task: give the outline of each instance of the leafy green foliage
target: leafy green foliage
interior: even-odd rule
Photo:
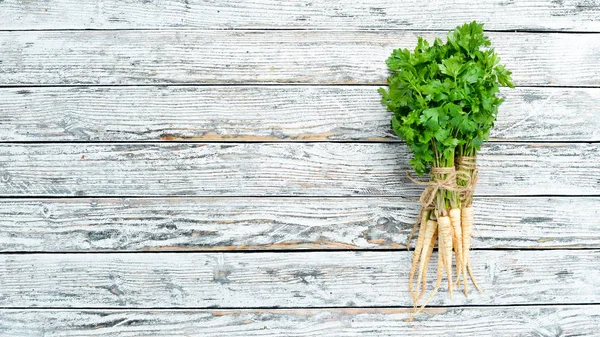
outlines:
[[[419,175],[429,172],[431,166],[453,166],[454,155],[456,150],[464,155],[471,155],[478,151],[482,143],[487,139],[496,119],[498,108],[503,100],[497,96],[500,86],[513,87],[509,71],[499,64],[500,59],[491,47],[491,43],[483,32],[483,25],[475,22],[465,24],[448,33],[446,43],[437,37],[432,45],[420,36],[413,53],[406,49],[395,49],[386,62],[391,73],[388,79],[389,89],[379,88],[383,104],[393,113],[392,128],[397,135],[406,141],[414,155],[411,164]]]

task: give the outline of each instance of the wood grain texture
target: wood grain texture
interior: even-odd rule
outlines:
[[[101,85],[193,83],[204,84],[243,83],[383,84],[388,74],[385,61],[394,48],[405,47],[414,48],[418,34],[431,39],[444,33],[395,31],[178,31],[9,31],[0,33],[0,52],[3,70],[0,74],[0,85]],[[596,61],[600,56],[600,35],[592,34],[488,33],[492,42],[508,68],[512,71],[515,84],[521,86],[600,86],[600,70]]]
[[[398,141],[390,127],[390,114],[379,102],[378,86],[199,86],[169,86],[165,87],[81,87],[4,88],[0,90],[0,141],[147,141],[166,140],[241,141],[372,141]],[[521,88],[502,90],[506,101],[500,108],[499,117],[490,137],[497,140],[600,141],[600,115],[596,109],[600,104],[600,88]]]
[[[403,250],[375,252],[217,253],[99,254],[0,254],[0,283],[2,287],[0,306],[7,308],[40,306],[46,307],[109,308],[115,307],[140,308],[174,308],[178,307],[209,308],[225,307],[244,308],[278,307],[282,308],[315,307],[412,306],[412,300],[407,288],[412,252]],[[600,269],[600,250],[559,250],[533,251],[477,251],[472,254],[473,272],[486,294],[470,293],[468,298],[457,292],[453,301],[444,290],[432,300],[431,305],[454,305],[575,304],[600,302]],[[432,274],[437,261],[432,257]]]
[[[6,144],[0,145],[0,195],[9,196],[41,195],[60,196],[262,196],[270,195],[327,196],[419,196],[423,187],[412,183],[407,177],[409,154],[406,146],[401,143],[270,143],[215,144],[189,143],[160,143],[156,144]],[[480,178],[476,191],[478,195],[600,195],[600,168],[597,164],[600,148],[600,144],[519,144],[502,143],[486,145],[479,156]]]
[[[167,0],[133,0],[127,1],[105,0],[101,2],[84,2],[72,0],[57,0],[38,2],[25,2],[17,0],[5,0],[0,3],[0,29],[67,29],[97,28],[108,29],[165,27],[215,29],[249,28],[258,29],[270,28],[285,29],[452,29],[457,25],[474,20],[485,23],[487,29],[561,30],[600,31],[600,5],[594,1],[561,0],[552,2],[487,0],[476,2],[461,0],[449,2],[439,0],[424,2],[414,0],[402,1],[368,0],[358,2],[347,0],[323,1],[296,0],[282,2],[274,0],[222,1],[195,0],[189,1]]]
[[[416,199],[399,198],[271,198],[196,198],[106,199],[16,199],[0,200],[0,251],[7,252],[33,251],[42,252],[58,252],[151,251],[324,249],[403,249],[418,212]],[[479,198],[475,200],[476,227],[472,248],[600,248],[600,198]],[[573,208],[578,208],[578,217],[573,217]]]
[[[554,336],[593,336],[600,324],[600,305],[582,306],[547,306],[478,308],[474,307],[454,308],[429,308],[412,323],[405,322],[410,315],[410,309],[382,309],[378,308],[348,309],[316,309],[200,310],[43,310],[38,309],[26,310],[0,309],[0,332],[15,337],[31,337],[35,336],[60,337],[87,335],[102,337],[190,336],[205,337],[255,336],[259,337],[289,335],[301,337],[340,336],[454,336],[487,336],[493,328],[493,335],[498,337],[533,336],[547,337]]]

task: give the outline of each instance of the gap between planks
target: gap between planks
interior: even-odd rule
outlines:
[[[297,307],[287,307],[283,308],[275,306],[271,307],[237,307],[233,306],[227,307],[209,308],[189,306],[191,307],[137,307],[133,308],[123,307],[96,307],[92,308],[86,307],[60,307],[46,306],[24,307],[6,307],[0,306],[0,312],[5,311],[28,310],[33,311],[38,310],[43,311],[48,310],[68,312],[73,311],[94,312],[98,310],[103,310],[120,312],[129,311],[133,312],[150,310],[155,311],[175,312],[190,311],[210,312],[211,311],[228,311],[261,312],[268,311],[281,312],[301,310],[310,311],[330,310],[343,312],[348,311],[360,312],[361,310],[370,311],[374,311],[381,310],[390,312],[396,310],[412,313],[414,306],[389,305],[387,306],[363,306],[357,307],[341,306],[337,307],[325,306]],[[426,309],[438,310],[451,309],[481,309],[520,308],[530,308],[577,307],[598,306],[600,309],[600,303],[560,303],[538,304],[523,303],[507,305],[468,304],[464,305],[445,305],[441,306],[437,305],[427,306]]]
[[[384,28],[372,29],[362,28],[352,29],[300,28],[239,28],[206,29],[198,28],[161,28],[83,28],[79,29],[75,28],[55,29],[50,28],[46,29],[0,29],[0,32],[80,32],[84,31],[105,32],[154,31],[195,32],[209,32],[222,31],[245,32],[276,32],[280,31],[289,32],[389,32],[415,32],[438,33],[447,33],[453,29],[399,28]],[[487,29],[486,27],[485,32],[498,33],[533,34],[599,34],[600,31],[570,30],[547,30],[525,29]]]
[[[129,140],[117,141],[72,141],[68,140],[60,141],[0,141],[0,144],[11,145],[11,144],[18,145],[23,144],[38,145],[73,144],[96,145],[124,145],[131,144],[154,145],[162,143],[181,144],[204,144],[227,145],[256,144],[288,144],[292,143],[299,144],[386,144],[390,143],[401,144],[406,144],[401,140],[302,140],[236,140],[232,141],[224,140],[181,140],[165,140],[159,141],[153,140],[143,141],[145,140],[133,141]],[[581,141],[575,140],[571,141],[565,140],[557,141],[545,140],[500,140],[492,139],[483,144],[544,144],[554,145],[569,144],[599,144],[600,140]]]
[[[148,250],[132,251],[122,250],[100,251],[5,251],[0,251],[0,255],[93,255],[116,254],[211,254],[215,253],[238,254],[262,254],[279,253],[283,254],[290,253],[298,254],[313,253],[350,252],[371,252],[376,253],[413,251],[413,249],[408,250],[404,247],[398,248],[389,248],[373,249],[367,248],[363,249],[355,248],[340,249],[342,248],[320,249],[311,248],[307,249],[300,248],[296,249],[232,250],[215,249],[193,250],[195,249],[185,250]],[[472,248],[471,251],[503,251],[507,252],[518,251],[598,251],[599,247],[553,247],[541,246],[538,248],[529,247],[501,248]],[[434,251],[437,252],[437,245]]]
[[[387,83],[332,83],[310,82],[289,83],[281,82],[263,83],[265,82],[244,82],[222,83],[176,83],[167,82],[163,83],[150,83],[128,84],[59,84],[0,84],[0,90],[4,89],[35,88],[104,88],[119,88],[123,87],[127,88],[134,87],[227,87],[378,87],[387,86]],[[522,89],[531,88],[554,89],[590,89],[599,88],[600,86],[568,85],[541,85],[529,84],[527,85],[516,85],[513,87]],[[594,33],[599,35],[600,33]]]
[[[418,202],[418,197],[412,196],[388,195],[327,195],[233,195],[235,194],[221,196],[209,195],[178,195],[170,194],[168,195],[91,195],[87,196],[79,195],[66,196],[54,195],[0,195],[0,199],[20,200],[37,199],[64,199],[68,200],[95,199],[180,199],[207,198],[232,199],[240,198],[245,199],[268,199],[272,198],[291,199],[315,199],[319,198],[336,199],[371,199],[384,198],[413,199]],[[557,194],[514,194],[516,195],[505,194],[501,195],[487,194],[481,196],[477,196],[477,199],[506,198],[504,199],[523,198],[531,198],[535,199],[548,198],[599,198],[600,194],[596,195],[592,194],[580,195],[575,194],[571,195]]]

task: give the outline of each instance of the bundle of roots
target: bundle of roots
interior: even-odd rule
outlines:
[[[414,305],[414,311],[409,320],[413,319],[429,302],[440,288],[444,272],[446,274],[449,296],[453,300],[453,289],[462,285],[465,296],[468,296],[469,277],[475,288],[482,292],[473,275],[470,260],[470,251],[474,212],[472,204],[473,193],[477,179],[477,171],[475,157],[456,157],[456,167],[433,167],[431,171],[431,180],[427,182],[413,181],[418,184],[427,185],[420,198],[421,211],[418,219],[409,238],[408,247],[415,232],[419,228],[409,279],[409,288]],[[437,242],[438,250],[437,279],[433,290],[425,299],[423,303],[419,305],[426,291],[428,265]],[[456,278],[453,280],[453,267],[454,265]]]

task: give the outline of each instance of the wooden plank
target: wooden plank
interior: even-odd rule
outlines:
[[[96,84],[111,85],[193,83],[213,84],[228,83],[311,83],[351,84],[382,84],[389,73],[384,62],[394,48],[405,47],[414,48],[418,34],[431,39],[444,33],[395,31],[362,31],[354,32],[332,31],[44,31],[15,32],[0,32],[0,52],[3,71],[0,75],[0,85],[89,85]],[[600,38],[595,34],[490,33],[490,38],[508,68],[513,71],[515,84],[519,86],[600,86],[600,70],[596,62],[600,53]]]
[[[0,29],[88,29],[93,28],[110,29],[167,27],[186,28],[219,29],[253,28],[302,29],[452,29],[457,25],[474,20],[485,22],[488,29],[499,29],[600,31],[600,7],[596,1],[584,2],[573,0],[564,0],[551,2],[486,0],[477,2],[462,0],[447,2],[439,0],[424,2],[414,0],[402,1],[368,0],[358,2],[349,0],[319,1],[298,0],[282,2],[274,0],[252,1],[177,1],[173,0],[127,1],[105,0],[101,2],[84,2],[72,0],[58,0],[39,2],[26,2],[15,0],[0,1]]]
[[[170,86],[166,87],[74,87],[8,88],[0,89],[0,141],[145,141],[168,140],[238,141],[338,141],[370,141],[397,141],[390,128],[390,115],[379,102],[378,86],[188,86]],[[506,101],[501,108],[498,120],[491,136],[498,140],[600,141],[600,118],[596,118],[597,108],[600,104],[600,88],[536,88],[526,87],[503,91]]]
[[[478,336],[487,335],[492,328],[495,336],[576,336],[593,335],[600,324],[600,305],[576,306],[561,306],[429,308],[411,323],[405,322],[410,316],[410,309],[382,308],[324,309],[196,310],[23,310],[8,309],[0,310],[0,331],[14,337],[24,337],[44,335],[56,337],[92,334],[99,337],[127,336],[132,337],[161,336],[272,336],[286,334],[300,337],[317,336],[434,336],[443,335]]]
[[[104,199],[0,199],[0,251],[9,252],[31,251],[44,252],[58,252],[81,251],[85,252],[164,250],[269,250],[292,249],[402,249],[418,213],[417,202],[414,198],[270,198],[196,198]],[[600,248],[600,198],[479,198],[475,200],[476,216],[476,229],[472,248]],[[577,217],[572,217],[575,207],[578,211]]]
[[[418,196],[424,187],[412,183],[407,176],[409,155],[407,147],[401,143],[252,143],[230,144],[174,143],[152,144],[3,144],[0,148],[0,195],[9,196],[39,195],[58,196],[262,196],[270,195],[327,196]],[[600,144],[530,144],[492,143],[483,148],[479,160],[480,178],[476,192],[480,195],[600,195],[600,168],[595,160],[600,154]]]
[[[413,306],[407,284],[412,252],[403,250],[375,252],[219,253],[101,254],[0,254],[0,282],[2,286],[1,307],[16,308],[37,306],[48,307],[106,308],[118,307],[137,308],[214,308],[223,307],[246,308],[266,308],[394,306]],[[468,298],[458,291],[451,301],[445,290],[432,300],[431,305],[474,305],[565,304],[600,303],[600,269],[600,250],[498,251],[475,251],[472,255],[474,274],[486,294],[470,293]],[[437,261],[432,259],[432,275]]]

